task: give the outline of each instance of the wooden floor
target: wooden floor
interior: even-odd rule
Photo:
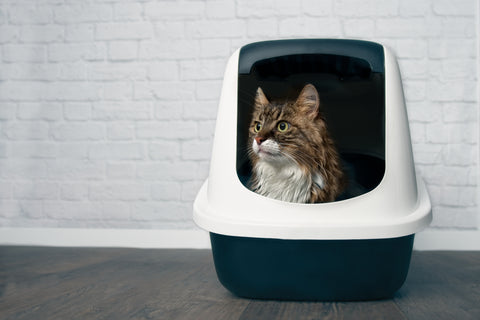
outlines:
[[[365,302],[338,303],[257,301],[239,298],[232,295],[221,286],[216,277],[210,250],[150,250],[128,249],[58,248],[26,247],[0,247],[0,319],[207,319],[394,319],[480,319],[480,252],[414,252],[408,278],[405,284],[392,300]]]

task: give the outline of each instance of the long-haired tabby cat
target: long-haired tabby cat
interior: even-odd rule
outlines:
[[[332,139],[329,135],[325,121],[319,109],[320,105],[319,94],[313,85],[307,83],[295,101],[280,102],[269,102],[260,86],[257,90],[254,105],[254,110],[249,132],[249,156],[253,168],[250,188],[259,194],[279,200],[300,203],[313,203],[334,201],[344,188],[344,176],[338,154]]]

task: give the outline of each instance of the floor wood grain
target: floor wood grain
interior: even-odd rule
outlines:
[[[222,287],[216,277],[210,250],[161,250],[74,248],[13,247],[0,247],[0,319],[223,319],[297,319],[301,320],[326,319],[480,319],[480,252],[414,252],[408,277],[406,283],[391,300],[364,302],[335,303],[307,302],[287,302],[252,300],[235,297]]]

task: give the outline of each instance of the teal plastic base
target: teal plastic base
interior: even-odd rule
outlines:
[[[404,283],[408,272],[414,239],[414,235],[397,238],[364,240],[284,240],[228,236],[210,233],[212,249],[217,275],[223,286],[236,295],[242,297],[260,299],[284,300],[325,301],[353,301],[386,299],[391,298]]]

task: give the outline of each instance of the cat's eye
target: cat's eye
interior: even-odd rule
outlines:
[[[262,126],[262,124],[260,122],[256,122],[254,126],[254,130],[255,132],[259,132],[261,130]]]
[[[279,122],[277,126],[277,130],[280,132],[285,132],[290,128],[290,124],[288,122],[282,121],[280,122]]]

